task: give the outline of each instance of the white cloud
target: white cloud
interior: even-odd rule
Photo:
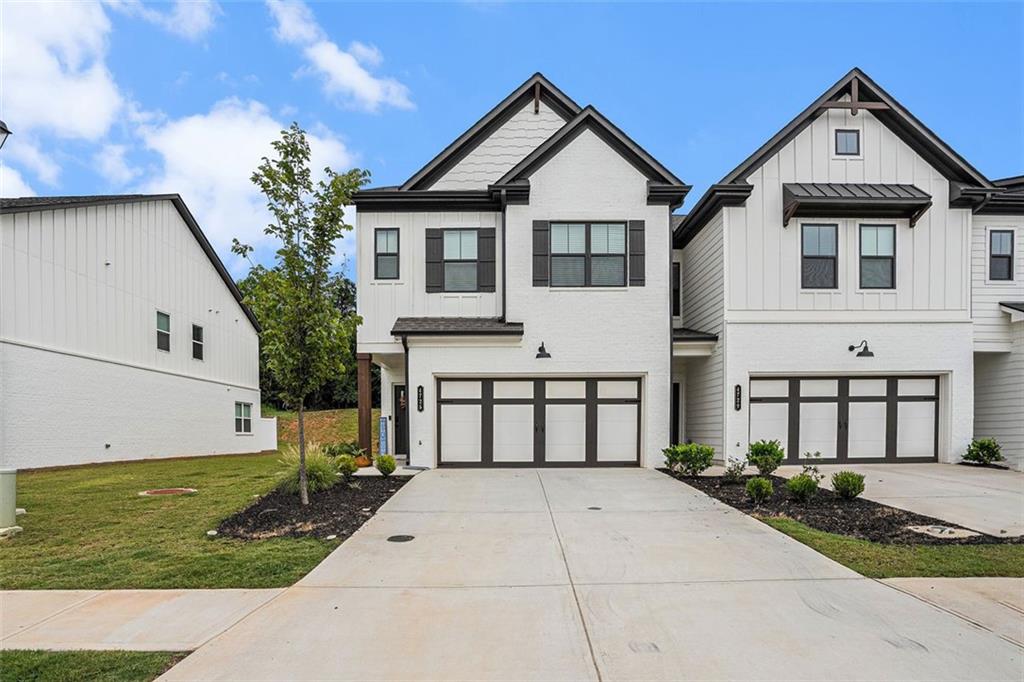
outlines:
[[[232,98],[217,103],[210,112],[144,126],[140,132],[145,145],[161,157],[163,169],[139,188],[145,192],[178,192],[196,216],[208,237],[223,256],[234,236],[257,247],[257,256],[261,255],[260,242],[266,247],[263,230],[269,221],[263,198],[250,178],[263,156],[272,156],[271,142],[279,137],[284,124],[274,119],[264,104]],[[311,148],[311,168],[318,169],[328,166],[344,171],[353,163],[353,157],[340,139],[328,131],[322,129],[308,135]],[[346,249],[348,240],[344,240],[339,249]],[[234,262],[235,270],[242,265]]]
[[[40,150],[32,136],[20,135],[16,134],[9,139],[4,147],[4,153],[8,161],[13,161],[30,170],[42,181],[52,186],[58,182],[61,168],[51,157]]]
[[[14,197],[35,196],[35,192],[22,178],[18,171],[6,165],[0,165],[0,196],[13,198]]]
[[[93,156],[93,163],[100,174],[114,185],[124,185],[135,179],[142,171],[138,168],[130,165],[126,158],[127,146],[118,144],[106,144]]]
[[[408,88],[394,78],[373,76],[366,67],[378,67],[384,58],[378,48],[357,41],[350,44],[348,52],[328,38],[316,21],[309,7],[299,0],[268,0],[267,4],[275,20],[274,34],[281,41],[300,46],[309,64],[309,69],[322,79],[325,93],[369,111],[376,111],[382,106],[391,106],[402,109],[414,109]]]
[[[221,12],[219,6],[211,0],[176,0],[169,11],[161,11],[146,5],[140,0],[104,0],[108,6],[129,16],[134,16],[161,27],[171,33],[189,40],[198,40],[205,36],[213,27],[217,17]]]

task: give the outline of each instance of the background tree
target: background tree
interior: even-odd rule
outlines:
[[[353,193],[368,180],[369,173],[358,168],[339,174],[328,168],[324,168],[324,179],[314,182],[309,168],[310,150],[304,131],[295,122],[272,144],[276,158],[264,157],[251,179],[266,197],[267,207],[274,220],[263,231],[279,242],[273,267],[255,266],[252,290],[246,298],[263,327],[261,338],[267,369],[273,377],[278,396],[286,406],[297,411],[299,448],[299,489],[301,504],[309,504],[305,460],[304,412],[307,399],[331,379],[343,375],[351,340],[360,321],[353,310],[343,314],[334,304],[329,272],[335,250],[335,242],[353,227],[344,222],[344,206],[350,204]],[[248,259],[253,248],[234,239],[232,251]]]

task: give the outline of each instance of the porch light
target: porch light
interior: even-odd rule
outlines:
[[[550,358],[551,356],[546,350],[546,349],[543,341],[539,347],[536,356],[537,359],[546,358]]]
[[[12,133],[4,122],[0,119],[0,149]]]
[[[862,340],[860,344],[854,345],[850,345],[847,350],[851,352],[858,348],[863,348],[857,353],[857,357],[874,357],[874,353],[870,350],[868,344],[866,340]]]

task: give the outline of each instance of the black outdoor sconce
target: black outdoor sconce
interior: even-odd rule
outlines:
[[[868,344],[866,340],[862,340],[860,344],[854,345],[850,345],[847,350],[851,352],[858,348],[863,348],[857,353],[857,357],[868,357],[866,358],[874,357],[874,353],[870,350]]]
[[[538,349],[536,356],[537,359],[546,358],[550,358],[551,356],[546,350],[543,340]]]

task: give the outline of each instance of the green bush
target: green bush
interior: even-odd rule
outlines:
[[[774,492],[772,483],[769,479],[760,477],[753,477],[746,482],[745,490],[748,497],[756,506],[770,499]]]
[[[847,500],[851,500],[859,496],[864,490],[864,475],[851,471],[838,471],[833,474],[831,480],[833,491],[841,498]]]
[[[996,440],[991,438],[973,439],[962,459],[966,461],[988,465],[994,462],[1004,460],[1000,446]]]
[[[797,502],[805,502],[815,496],[818,490],[818,481],[810,475],[803,473],[795,476],[788,480],[786,485],[790,498]]]
[[[336,460],[326,455],[319,444],[311,442],[306,444],[306,458],[307,486],[309,494],[328,489],[339,481],[339,473]],[[297,444],[288,444],[283,447],[280,462],[284,467],[281,473],[278,488],[286,494],[299,495],[299,449]]]
[[[342,454],[334,458],[334,462],[338,472],[346,481],[350,480],[359,469],[354,456],[347,454]]]
[[[357,442],[353,441],[328,444],[324,446],[324,451],[328,456],[335,457],[349,455],[353,457],[357,457],[365,454],[365,450],[359,446]]]
[[[383,477],[387,477],[395,471],[396,467],[396,462],[393,456],[385,454],[377,457],[375,464],[376,467]]]
[[[725,467],[722,477],[722,482],[726,484],[737,484],[742,483],[745,469],[747,464],[745,460],[734,460]]]
[[[695,443],[673,445],[663,450],[666,459],[666,463],[671,470],[692,477],[698,476],[713,464],[714,450],[712,446]]]
[[[785,454],[778,440],[762,440],[750,443],[746,460],[758,470],[760,476],[767,476],[774,472],[784,461]]]

